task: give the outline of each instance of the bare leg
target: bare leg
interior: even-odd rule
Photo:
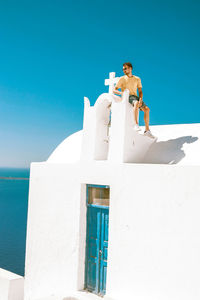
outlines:
[[[146,106],[143,108],[142,109],[144,112],[144,117],[145,127],[145,131],[151,130],[149,128],[149,115],[150,109]]]
[[[139,102],[138,101],[134,103],[134,119],[137,125],[138,123],[138,114]]]

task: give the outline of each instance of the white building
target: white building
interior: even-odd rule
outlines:
[[[83,130],[70,136],[59,145],[46,162],[31,164],[28,216],[24,300],[54,299],[61,300],[97,299],[122,300],[200,300],[200,166],[200,124],[152,126],[152,132],[159,138],[155,140],[135,132],[132,107],[128,102],[128,92],[124,93],[122,101],[111,93],[113,78],[110,85],[110,93],[101,95],[92,108],[85,97],[84,121]],[[110,108],[111,102],[111,128],[108,128]]]

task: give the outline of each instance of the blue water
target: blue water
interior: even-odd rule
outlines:
[[[29,178],[29,169],[18,169],[0,168],[0,268],[2,268],[18,274],[24,276],[25,254],[26,230],[27,219],[28,197],[29,181],[22,178]]]

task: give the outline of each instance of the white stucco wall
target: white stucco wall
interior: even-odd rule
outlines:
[[[79,222],[80,188],[78,181],[78,171],[76,165],[66,165],[53,166],[46,164],[33,164],[31,168],[31,172],[29,196],[28,219],[27,238],[26,254],[25,281],[25,299],[35,299],[47,296],[54,295],[54,293],[63,293],[67,290],[71,291],[75,289],[77,285],[76,281],[72,279],[77,277],[77,259],[79,236]]]
[[[110,185],[111,196],[110,204],[107,292],[107,297],[116,300],[126,299],[179,300],[191,299],[196,300],[200,298],[200,220],[199,216],[200,206],[199,200],[200,188],[200,166],[126,164],[111,164],[107,162],[92,162],[87,164],[79,163],[74,164],[34,163],[31,167],[30,192],[29,199],[25,281],[25,300],[32,300],[52,295],[68,296],[83,288],[84,280],[84,269],[86,225],[85,183]]]
[[[199,217],[200,205],[199,201],[200,187],[200,167],[195,167],[189,166],[185,167],[152,165],[147,168],[144,166],[133,166],[128,165],[123,168],[118,184],[114,185],[112,189],[112,197],[110,213],[110,225],[108,281],[107,292],[113,299],[162,300],[167,300],[200,299],[200,221]]]

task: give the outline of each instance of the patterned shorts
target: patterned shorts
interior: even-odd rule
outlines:
[[[133,107],[135,102],[136,104],[136,101],[139,101],[139,97],[135,95],[130,95],[129,98],[129,103],[133,105]],[[141,110],[143,108],[147,106],[144,102],[143,100],[142,103],[142,104],[139,109]]]

